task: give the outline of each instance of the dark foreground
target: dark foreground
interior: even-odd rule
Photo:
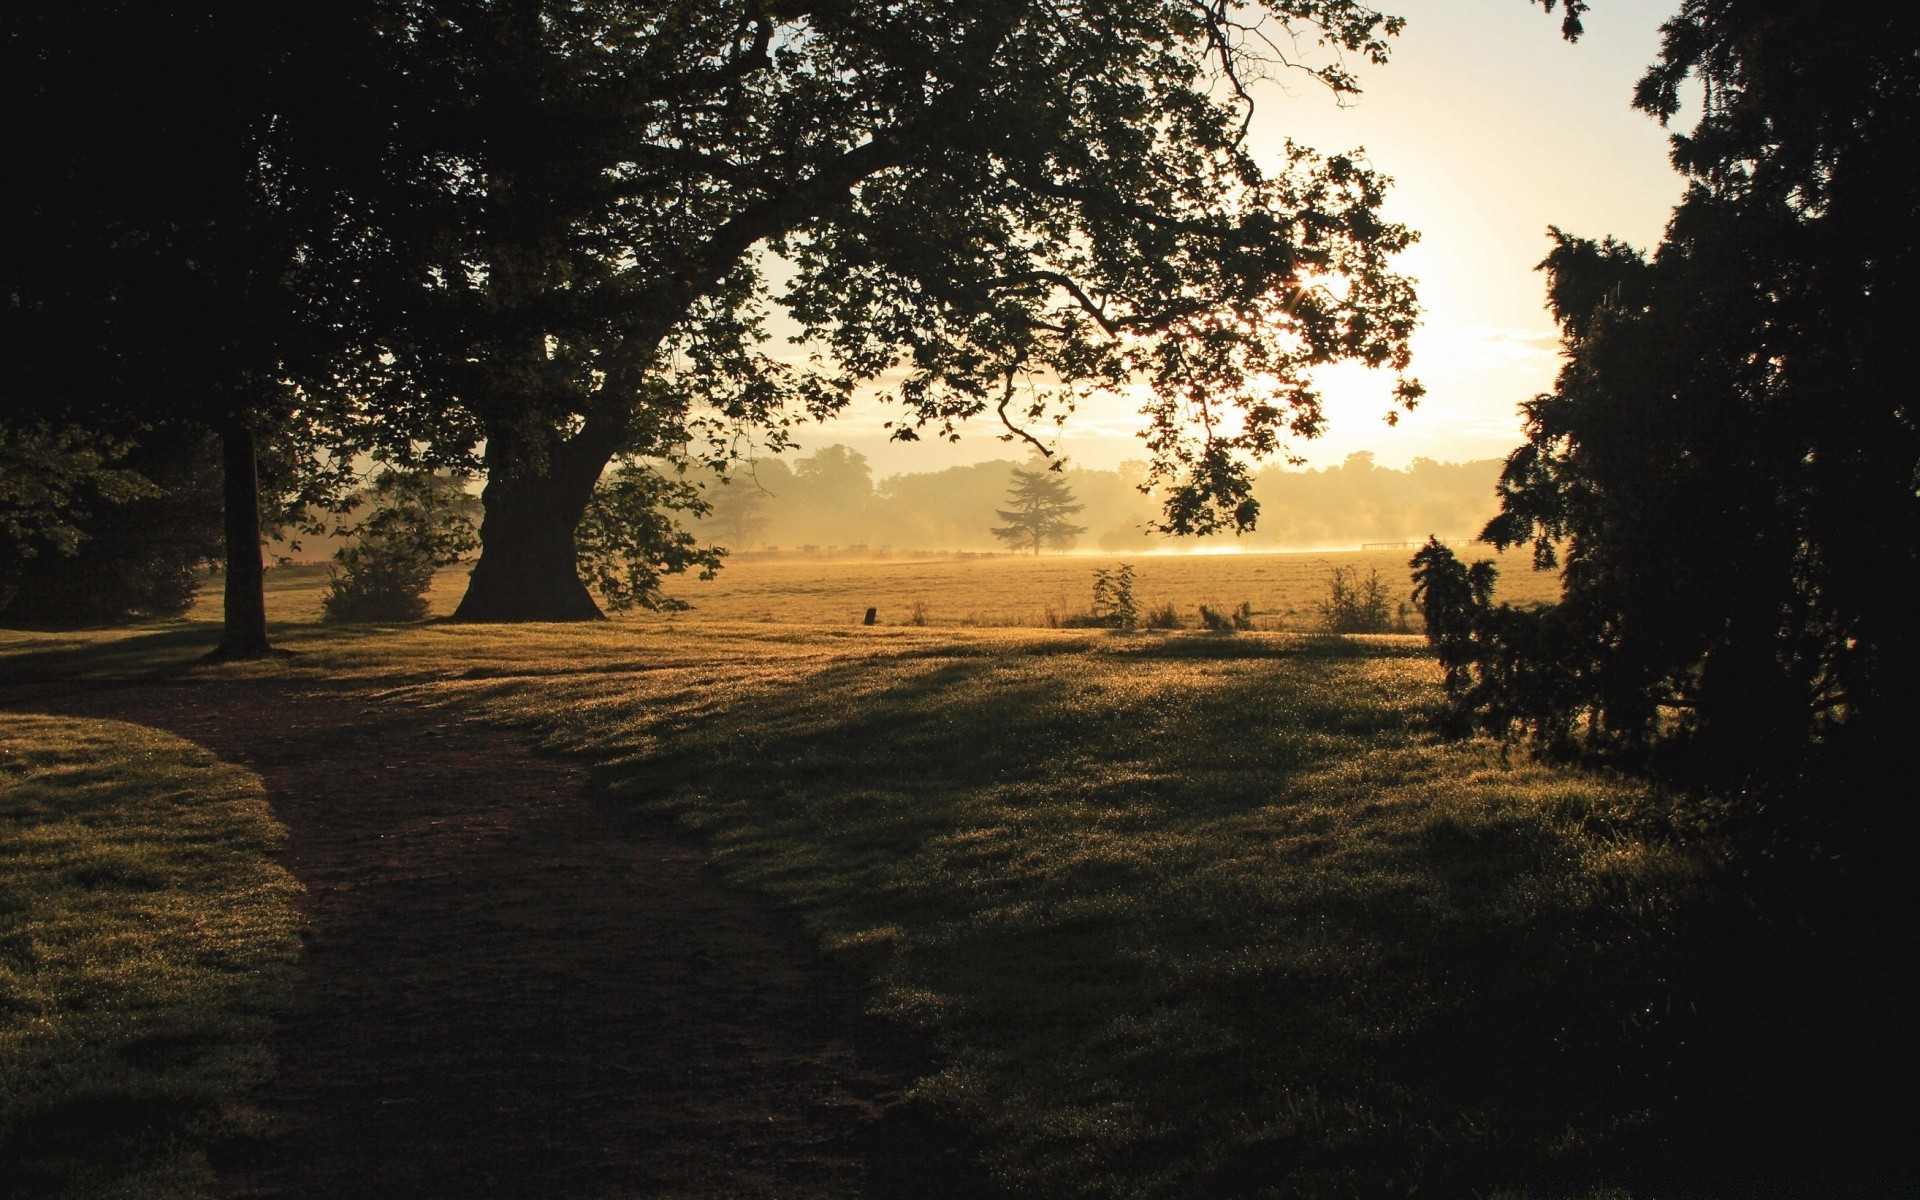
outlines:
[[[607,803],[587,771],[531,752],[525,740],[345,688],[298,681],[196,681],[94,690],[0,692],[8,707],[127,720],[176,732],[260,773],[290,837],[286,864],[306,886],[310,933],[305,994],[279,1036],[280,1077],[259,1099],[275,1133],[262,1143],[225,1147],[223,1168],[235,1195],[265,1197],[974,1197],[994,1194],[961,1139],[909,1097],[921,1064],[916,1048],[866,1014],[856,981],[822,959],[796,920],[720,883],[693,842]]]

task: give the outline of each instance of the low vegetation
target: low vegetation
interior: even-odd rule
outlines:
[[[503,663],[417,686],[415,697],[541,726],[556,744],[609,764],[632,801],[705,832],[728,874],[796,906],[830,950],[872,975],[878,1009],[925,1033],[943,1055],[923,1090],[981,1129],[1000,1175],[1036,1194],[1062,1196],[1310,1195],[1588,1176],[1659,1141],[1672,1114],[1653,1079],[1668,1068],[1674,1029],[1640,1015],[1673,1007],[1672,961],[1711,866],[1699,851],[1645,832],[1658,799],[1619,781],[1508,761],[1486,743],[1440,743],[1419,728],[1436,672],[1395,641],[1312,654],[1301,639],[1046,633],[959,636],[882,631],[839,637],[613,631],[526,636]]]
[[[420,627],[344,634],[304,625],[281,631],[297,658],[222,672],[320,672],[474,718],[537,729],[553,748],[589,757],[630,803],[703,834],[721,870],[796,910],[827,949],[871,980],[874,1008],[924,1036],[938,1056],[920,1091],[976,1129],[995,1174],[1027,1195],[1133,1198],[1401,1193],[1586,1195],[1661,1172],[1747,1173],[1835,1160],[1833,1146],[1897,1146],[1894,1108],[1879,1117],[1834,1102],[1857,1071],[1892,984],[1860,973],[1862,957],[1760,891],[1709,815],[1625,778],[1537,762],[1491,741],[1438,736],[1443,673],[1418,636],[859,626],[728,621],[694,615],[572,626]],[[0,635],[12,661],[124,672],[139,638]],[[153,633],[149,664],[191,657],[192,644]],[[985,560],[920,566],[956,574],[1008,565]]]
[[[274,1008],[282,1003],[298,951],[293,878],[266,857],[280,836],[257,778],[167,734],[121,723],[0,714],[0,1175],[10,1196],[186,1198],[214,1194],[213,1148],[253,1127],[246,1093],[272,1073],[268,1037]]]

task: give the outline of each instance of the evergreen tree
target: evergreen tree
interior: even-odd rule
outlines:
[[[1687,80],[1705,85],[1699,125],[1672,145],[1690,186],[1655,253],[1559,233],[1544,267],[1567,358],[1554,391],[1525,405],[1528,440],[1508,461],[1500,488],[1503,510],[1485,535],[1502,547],[1532,542],[1541,563],[1564,562],[1565,600],[1548,614],[1487,610],[1450,619],[1472,635],[1477,683],[1457,687],[1492,724],[1524,726],[1547,742],[1734,786],[1830,785],[1903,754],[1913,680],[1920,671],[1920,625],[1911,618],[1920,580],[1920,431],[1906,346],[1920,294],[1920,13],[1910,6],[1829,6],[1689,0],[1665,27],[1661,57],[1638,86],[1636,104],[1664,121],[1676,115]]]
[[[1075,525],[1066,519],[1082,511],[1084,506],[1076,502],[1072,490],[1063,478],[1047,469],[1031,470],[1015,467],[1012,472],[1013,482],[1008,494],[1010,509],[995,512],[1005,524],[991,529],[995,536],[1017,548],[1030,546],[1037,557],[1044,545],[1066,549],[1079,534],[1086,532],[1086,527]]]

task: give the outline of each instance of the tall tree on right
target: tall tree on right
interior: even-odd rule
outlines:
[[[1565,361],[1554,391],[1524,405],[1528,441],[1508,459],[1487,539],[1502,547],[1531,543],[1543,565],[1564,561],[1564,603],[1538,619],[1487,609],[1474,627],[1481,686],[1461,689],[1494,724],[1523,726],[1546,740],[1724,784],[1790,785],[1868,767],[1896,748],[1920,658],[1920,419],[1906,346],[1920,300],[1920,12],[1911,7],[1688,0],[1664,27],[1661,54],[1637,87],[1635,105],[1669,123],[1693,86],[1702,98],[1696,127],[1673,138],[1673,160],[1690,184],[1654,254],[1558,232],[1545,263],[1550,307],[1562,330]],[[1573,37],[1584,3],[1566,12]]]
[[[1010,509],[995,511],[1005,524],[992,529],[993,535],[1016,548],[1030,547],[1036,556],[1047,546],[1065,549],[1087,528],[1073,524],[1067,519],[1083,510],[1065,479],[1047,469],[1031,470],[1015,467],[1008,499]]]

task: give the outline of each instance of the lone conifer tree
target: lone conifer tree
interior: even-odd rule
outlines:
[[[1010,510],[995,510],[999,518],[1007,524],[992,528],[993,535],[1018,548],[1030,544],[1036,557],[1044,544],[1065,549],[1077,535],[1085,532],[1087,528],[1071,524],[1067,518],[1081,511],[1084,506],[1077,502],[1069,485],[1058,475],[1046,470],[1028,470],[1016,467],[1013,471],[1013,483],[1009,490]]]

